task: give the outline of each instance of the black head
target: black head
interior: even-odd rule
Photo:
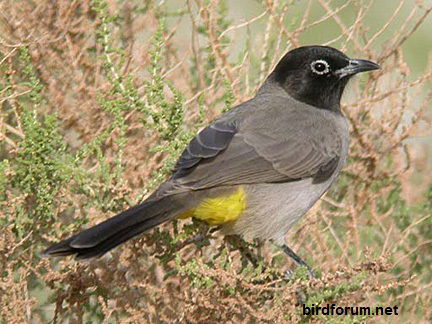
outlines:
[[[295,99],[320,108],[333,110],[339,109],[340,101],[343,91],[349,79],[354,75],[361,72],[379,69],[378,65],[370,61],[358,59],[351,59],[341,52],[333,48],[324,46],[307,46],[297,48],[287,53],[280,61],[272,73],[269,77],[269,81],[276,82]]]

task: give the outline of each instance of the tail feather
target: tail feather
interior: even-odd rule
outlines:
[[[85,259],[100,256],[129,239],[154,227],[173,218],[184,210],[177,200],[170,197],[166,197],[159,200],[153,201],[147,201],[137,206],[131,208],[97,225],[60,242],[49,247],[43,253],[44,256],[60,256],[75,255],[79,259]]]

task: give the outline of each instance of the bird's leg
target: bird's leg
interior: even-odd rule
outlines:
[[[285,244],[286,245],[281,246],[281,248],[284,252],[286,254],[295,261],[295,263],[299,266],[301,266],[306,267],[308,272],[309,278],[315,278],[315,275],[310,266],[304,261],[290,248]],[[287,276],[290,276],[290,273],[287,273]]]

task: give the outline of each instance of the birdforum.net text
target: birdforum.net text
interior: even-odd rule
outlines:
[[[313,304],[310,306],[306,306],[304,303],[302,306],[303,315],[339,315],[370,316],[396,315],[399,315],[398,305],[392,307],[390,306],[385,307],[383,306],[372,307],[368,306],[336,306],[336,304],[328,304],[324,306],[321,306]]]

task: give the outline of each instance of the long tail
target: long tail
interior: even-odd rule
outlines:
[[[178,199],[174,196],[168,196],[158,200],[146,201],[119,214],[95,226],[81,232],[67,239],[53,245],[43,251],[43,256],[63,256],[75,254],[77,259],[84,259],[101,256],[105,253],[135,236],[173,218],[185,209],[178,201],[185,199]]]

